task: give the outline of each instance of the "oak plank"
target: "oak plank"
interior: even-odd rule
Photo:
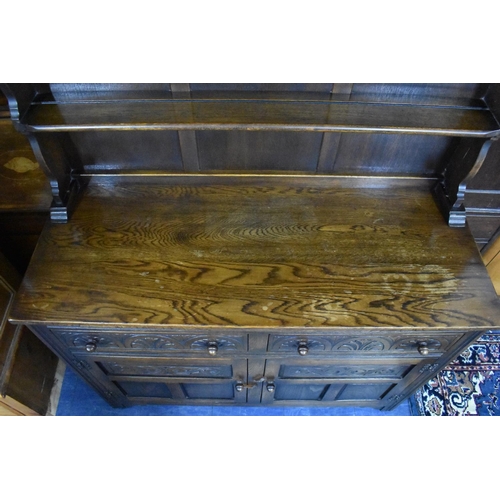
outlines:
[[[431,196],[428,182],[415,181],[413,185],[381,187],[338,187],[339,181],[300,179],[242,179],[231,177],[203,179],[200,175],[192,180],[154,177],[149,180],[93,178],[71,222],[63,225],[49,224],[43,232],[11,316],[17,321],[98,324],[241,327],[436,328],[478,328],[500,325],[500,305],[469,229],[451,228],[445,223]]]

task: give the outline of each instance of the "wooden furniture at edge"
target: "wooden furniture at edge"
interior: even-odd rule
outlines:
[[[22,274],[26,269],[40,233],[49,216],[49,209],[51,201],[50,188],[47,178],[40,169],[26,137],[15,130],[11,121],[6,99],[0,93],[0,356],[0,415],[44,415],[47,411],[58,358],[31,332],[24,326],[15,326],[7,322],[16,291],[21,281]]]
[[[45,415],[48,409],[57,363],[57,357],[31,332],[23,325],[13,325],[7,321],[17,288],[20,284],[21,278],[13,266],[0,253],[0,416],[37,415]]]
[[[52,199],[49,182],[46,176],[38,164],[27,137],[17,131],[13,125],[8,108],[6,98],[2,106],[3,94],[0,93],[0,250],[21,275],[25,272],[39,236],[49,216],[49,210]]]
[[[11,312],[11,322],[26,325],[113,406],[136,404],[364,405],[390,411],[483,333],[500,328],[500,304],[478,250],[491,250],[499,226],[500,188],[498,172],[498,86],[486,84],[425,85],[365,84],[242,85],[216,84],[113,85],[4,84],[15,126],[26,135],[52,186],[51,223],[45,227]]]

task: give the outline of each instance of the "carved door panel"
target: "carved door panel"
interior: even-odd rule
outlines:
[[[106,383],[109,392],[121,394],[131,404],[151,403],[166,404],[191,404],[246,403],[247,359],[222,358],[217,360],[198,358],[190,358],[126,357],[117,356],[111,357],[85,356],[82,361],[87,364],[94,377]]]
[[[356,359],[312,359],[289,358],[285,359],[267,359],[264,374],[265,382],[262,389],[262,404],[279,404],[307,402],[307,404],[330,405],[336,404],[349,406],[366,405],[375,407],[383,406],[384,397],[399,393],[406,385],[407,376],[414,375],[417,368],[429,362],[415,359],[373,359],[369,361]]]

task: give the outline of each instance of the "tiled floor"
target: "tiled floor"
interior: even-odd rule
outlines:
[[[368,408],[348,407],[328,408],[286,407],[287,408],[267,407],[178,406],[156,405],[138,406],[122,409],[116,409],[111,407],[91,388],[84,382],[79,379],[71,369],[67,368],[64,377],[56,415],[61,416],[192,416],[318,416],[410,416],[411,414],[408,402],[404,402],[391,412],[382,412]]]

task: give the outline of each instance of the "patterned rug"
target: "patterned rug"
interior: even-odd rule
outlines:
[[[410,407],[413,415],[428,416],[500,416],[500,333],[483,336],[440,372],[437,377],[433,378],[410,398]]]

